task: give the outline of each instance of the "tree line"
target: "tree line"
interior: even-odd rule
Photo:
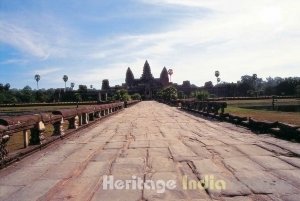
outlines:
[[[206,82],[203,87],[195,88],[188,91],[188,92],[179,90],[175,87],[169,88],[171,87],[158,91],[154,98],[169,100],[179,98],[197,97],[200,99],[205,99],[209,97],[247,97],[280,95],[281,96],[300,96],[300,77],[290,77],[286,78],[276,77],[269,77],[265,80],[259,77],[255,74],[242,76],[238,82],[234,83],[220,82],[219,72],[218,70],[215,74],[217,78],[217,84],[213,85],[212,81]],[[41,89],[33,90],[30,86],[26,86],[22,89],[12,89],[9,83],[4,84],[0,83],[0,104],[29,103],[36,103],[66,101],[76,102],[79,101],[93,101],[98,100],[97,93],[93,93],[94,89],[90,89],[85,85],[79,85],[79,90],[73,90],[74,85],[72,82],[70,90],[62,89]],[[137,94],[129,95],[125,89],[120,89],[108,95],[108,101],[119,100],[141,99],[141,95]],[[109,90],[109,80],[103,80],[102,85],[102,90]],[[37,84],[40,79],[39,75],[35,77]],[[66,84],[67,81],[67,76],[64,76],[63,79]]]

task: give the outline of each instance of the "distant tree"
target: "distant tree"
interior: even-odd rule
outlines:
[[[162,96],[165,101],[176,100],[178,96],[177,91],[177,89],[175,87],[171,86],[169,87],[168,87],[162,90]]]
[[[290,78],[285,78],[284,81],[280,82],[276,87],[276,91],[277,95],[295,95],[296,93],[296,89],[297,85],[300,85],[300,78],[298,77],[288,77]]]
[[[184,99],[185,97],[185,95],[183,91],[178,91],[178,99]]]
[[[63,76],[63,80],[65,83],[65,91],[66,89],[66,83],[68,80],[68,76],[66,75]]]
[[[75,84],[76,83],[72,82],[71,81],[70,86],[72,89],[73,90],[75,86]]]
[[[40,90],[36,90],[38,91],[35,91],[35,98],[37,102],[46,102],[47,101],[47,97],[45,92]]]
[[[4,91],[4,87],[2,83],[0,83],[0,92]]]
[[[41,78],[39,74],[36,74],[34,77],[35,81],[36,79],[37,85],[37,89],[39,89],[39,87],[38,82],[39,82]]]
[[[108,79],[104,79],[102,82],[102,90],[109,90],[110,89],[109,80]]]
[[[130,95],[128,95],[127,91],[123,89],[119,90],[118,89],[114,96],[113,98],[114,100],[127,101],[131,99]]]
[[[300,94],[300,84],[298,84],[295,89],[296,93],[296,94],[299,98]]]
[[[134,93],[135,94],[131,95],[131,98],[134,100],[141,100],[141,95],[138,93]]]
[[[4,86],[4,91],[9,91],[10,87],[10,84],[8,83],[7,82]]]
[[[220,77],[219,79],[220,73],[217,69],[215,72],[215,76],[217,79],[217,83],[221,82],[220,81]]]
[[[212,81],[207,81],[209,82],[205,82],[204,87],[207,88],[212,88],[213,86],[213,85]]]
[[[197,98],[199,100],[203,101],[208,99],[210,95],[208,92],[209,91],[202,90],[200,91],[196,91],[193,93],[193,97]]]
[[[75,93],[75,101],[78,102],[82,101],[82,98],[80,93]]]
[[[85,85],[79,85],[78,88],[78,92],[87,92],[87,86]]]
[[[26,86],[22,89],[21,94],[21,98],[20,96],[21,101],[25,103],[29,103],[34,102],[34,97],[32,93],[32,90],[30,86]]]
[[[168,73],[170,77],[170,83],[171,81],[171,76],[172,76],[174,72],[173,73],[173,69],[169,69],[168,72]]]

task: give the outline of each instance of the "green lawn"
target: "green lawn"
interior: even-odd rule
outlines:
[[[259,120],[278,121],[293,124],[300,125],[300,112],[291,112],[271,111],[255,109],[249,109],[243,108],[241,107],[254,106],[272,106],[272,102],[271,98],[266,100],[234,100],[226,101],[228,105],[228,106],[225,110],[226,113],[234,114],[235,115],[247,117],[251,117]],[[277,99],[279,100],[275,103],[278,105],[300,105],[300,100],[294,99]]]

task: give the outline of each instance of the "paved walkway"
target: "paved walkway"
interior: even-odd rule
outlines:
[[[263,135],[256,135],[245,129],[230,124],[214,121],[209,121],[156,102],[142,102],[101,122],[94,127],[80,132],[72,136],[28,157],[16,164],[0,171],[0,200],[20,201],[49,200],[83,200],[102,201],[118,200],[123,201],[146,200],[186,201],[215,200],[299,200],[300,194],[300,145]],[[136,184],[142,179],[142,189]],[[106,175],[113,175],[113,177],[104,177]],[[203,184],[198,186],[200,179]],[[126,185],[131,189],[125,190]]]

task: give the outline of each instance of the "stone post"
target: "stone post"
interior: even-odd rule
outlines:
[[[8,140],[9,142],[10,136],[8,135],[3,135],[2,137],[1,135],[0,142],[0,161],[4,159],[5,159],[8,154],[8,150],[6,148]]]
[[[69,120],[69,125],[68,129],[77,129],[79,126],[79,118],[76,114],[76,116],[70,119]]]
[[[89,118],[88,120],[89,116],[88,113],[83,113],[82,116],[82,124],[88,124],[89,120]]]
[[[97,118],[101,118],[101,115],[99,111],[97,112],[95,112],[95,117]]]
[[[99,102],[103,101],[102,100],[102,95],[99,91],[98,98]]]
[[[23,138],[24,148],[28,147],[29,143],[29,135],[28,130],[23,130]]]
[[[45,139],[44,135],[43,134],[45,130],[45,126],[43,122],[41,120],[35,127],[30,129],[31,133],[30,143],[28,144],[33,145],[38,145],[43,144],[43,143]]]
[[[54,128],[53,135],[59,136],[63,136],[64,134],[64,130],[63,125],[64,121],[62,117],[61,121],[54,122],[53,125]]]

